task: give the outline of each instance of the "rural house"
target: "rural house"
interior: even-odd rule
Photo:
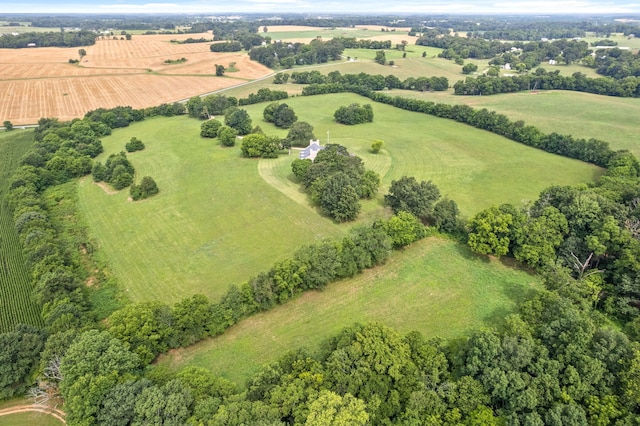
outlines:
[[[325,147],[320,145],[320,140],[311,140],[308,146],[300,152],[300,159],[309,159],[313,161],[319,151],[324,149]]]

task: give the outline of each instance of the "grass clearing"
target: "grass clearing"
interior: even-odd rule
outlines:
[[[305,207],[295,203],[263,180],[257,172],[258,160],[240,159],[238,147],[227,149],[221,148],[216,141],[199,137],[200,121],[183,117],[151,119],[117,131],[103,140],[105,152],[99,160],[104,161],[108,154],[123,150],[125,144],[133,135],[145,142],[146,150],[127,155],[136,168],[138,181],[144,176],[153,176],[161,192],[156,196],[136,203],[128,201],[128,189],[110,196],[88,176],[79,182],[79,209],[93,239],[100,242],[98,253],[99,261],[110,265],[124,292],[132,301],[159,300],[172,303],[194,293],[202,293],[216,301],[232,283],[239,284],[251,276],[269,267],[274,262],[288,257],[301,245],[320,238],[341,235],[349,226],[336,226],[329,219],[310,214]]]
[[[176,371],[188,365],[202,366],[241,385],[264,364],[276,360],[289,350],[305,347],[313,352],[318,349],[320,343],[354,322],[380,321],[403,333],[416,329],[428,337],[457,338],[479,327],[496,325],[527,295],[540,287],[539,278],[494,259],[473,255],[464,245],[436,237],[421,241],[400,252],[395,252],[385,265],[369,270],[354,278],[331,284],[322,292],[309,292],[288,303],[240,322],[221,336],[203,341],[188,348],[180,349],[160,358],[159,364]]]
[[[26,268],[22,252],[22,247],[14,226],[13,215],[4,199],[8,188],[8,180],[19,165],[19,160],[33,144],[33,131],[16,130],[12,132],[0,132],[0,332],[5,332],[13,329],[15,325],[22,323],[38,326],[42,326],[42,320],[40,314],[40,307],[33,299],[33,288],[29,273]]]
[[[42,426],[57,426],[64,425],[65,423],[48,414],[39,412],[24,412],[20,413],[9,414],[0,416],[0,426],[31,426],[35,425]]]
[[[331,142],[344,145],[363,159],[366,165],[380,174],[382,178],[381,194],[385,193],[391,181],[406,175],[412,175],[419,179],[431,180],[440,188],[442,195],[456,200],[462,212],[467,216],[492,205],[508,202],[518,204],[524,199],[534,199],[543,189],[552,184],[570,184],[593,181],[602,172],[598,167],[557,156],[513,142],[489,132],[423,114],[409,112],[385,105],[373,103],[374,123],[352,126],[335,124],[333,113],[337,107],[355,102],[370,103],[368,99],[352,94],[340,94],[290,98],[285,102],[293,108],[301,121],[307,121],[313,125],[316,136],[326,143],[328,131]],[[260,119],[266,103],[247,106],[247,110],[266,133],[284,135],[287,131],[280,130]],[[283,186],[290,177],[288,157],[283,157],[276,166]],[[370,153],[371,142],[376,139],[385,140],[385,151],[377,155]]]
[[[393,90],[392,94],[444,103],[459,104],[466,104],[475,108],[484,108],[504,114],[512,120],[522,120],[526,123],[537,127],[546,133],[555,132],[581,138],[594,138],[609,142],[612,149],[626,149],[640,157],[640,142],[637,135],[640,131],[640,124],[637,119],[640,114],[640,103],[637,99],[615,97],[568,91],[541,91],[535,94],[524,92],[486,96],[458,96],[445,92],[424,93]]]
[[[138,181],[147,174],[155,179],[160,189],[158,196],[141,202],[129,202],[127,190],[110,195],[88,177],[79,182],[79,209],[94,241],[100,242],[98,263],[109,264],[125,295],[132,301],[159,300],[171,303],[195,293],[202,293],[216,301],[232,283],[238,284],[294,253],[299,247],[325,237],[334,238],[344,234],[353,224],[336,224],[320,215],[291,179],[290,164],[297,154],[274,160],[254,160],[240,158],[238,147],[227,149],[219,147],[216,141],[199,137],[200,121],[183,117],[151,119],[117,131],[103,140],[105,152],[98,160],[104,161],[108,154],[120,151],[133,135],[142,140],[148,148],[128,156],[136,168]],[[408,175],[436,182],[444,196],[455,199],[466,216],[492,205],[535,198],[541,190],[552,184],[570,184],[593,181],[601,172],[598,168],[520,145],[498,136],[449,121],[373,103],[375,123],[355,126],[337,125],[332,117],[337,106],[369,101],[352,93],[308,97],[297,97],[286,100],[300,119],[311,123],[324,144],[329,131],[331,142],[345,145],[382,176],[382,188],[375,199],[364,202],[359,222],[367,223],[388,212],[383,206],[383,196],[392,180]],[[287,132],[261,120],[265,103],[245,107],[267,134],[284,136]],[[378,156],[370,153],[371,141],[379,138],[385,140],[385,148]]]

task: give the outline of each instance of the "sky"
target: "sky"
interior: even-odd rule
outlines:
[[[396,14],[533,14],[537,15],[560,14],[601,14],[636,15],[640,14],[640,0],[605,0],[601,1],[587,0],[447,0],[391,0],[347,1],[325,0],[31,0],[27,1],[1,0],[0,13],[99,13],[117,14],[130,13],[225,14],[234,13],[303,13],[319,14],[326,13],[352,13],[371,14],[375,13]]]

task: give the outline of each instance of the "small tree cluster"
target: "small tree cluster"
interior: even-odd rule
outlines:
[[[142,178],[142,182],[138,185],[134,183],[131,186],[130,190],[130,194],[133,200],[136,201],[148,198],[158,193],[159,191],[156,182],[150,176],[146,176]]]
[[[462,70],[463,74],[469,74],[477,71],[478,67],[476,64],[469,62],[462,67]]]
[[[363,162],[359,157],[351,155],[344,146],[331,144],[318,153],[312,164],[305,160],[294,160],[292,167],[294,174],[301,179],[302,183],[311,195],[312,201],[320,206],[323,213],[339,222],[354,221],[360,210],[359,198],[370,198],[377,192],[380,181],[379,175],[371,170],[365,170]]]
[[[218,136],[218,132],[222,124],[220,121],[212,119],[205,121],[201,124],[201,128],[200,135],[201,137],[214,138]]]
[[[288,73],[278,73],[274,78],[273,84],[286,84],[290,76]]]
[[[121,152],[117,154],[111,154],[104,165],[97,161],[92,168],[92,173],[94,181],[98,182],[103,181],[112,185],[114,189],[119,190],[131,185],[133,181],[134,169],[133,167],[126,157],[126,152]]]
[[[6,132],[12,131],[13,129],[13,125],[11,121],[7,120],[3,122],[3,127],[4,127]]]
[[[186,106],[190,117],[201,119],[209,119],[213,115],[219,115],[224,113],[229,108],[238,106],[238,99],[234,97],[230,97],[219,95],[209,95],[203,98],[198,96],[194,96],[187,101]]]
[[[263,134],[253,133],[242,138],[241,151],[243,156],[246,157],[277,158],[279,152],[281,147],[281,141],[276,137],[267,136]]]
[[[135,137],[132,137],[128,143],[126,143],[125,147],[127,152],[133,152],[143,150],[145,147],[144,143],[140,140]]]
[[[225,112],[225,125],[226,125],[237,130],[239,135],[246,135],[252,132],[252,121],[249,115],[246,110],[235,107],[229,107]]]
[[[285,103],[281,104],[276,102],[270,104],[264,109],[263,114],[264,119],[268,122],[273,123],[276,127],[285,128],[285,129],[289,128],[297,121],[297,117],[294,111]]]
[[[210,44],[210,52],[236,52],[242,50],[242,44],[237,41],[229,41],[231,42],[216,43]]]
[[[342,106],[335,111],[334,116],[335,120],[340,123],[350,125],[365,123],[369,123],[373,121],[373,110],[370,104],[361,105],[357,103],[354,103],[348,106]]]
[[[384,145],[384,141],[380,139],[377,139],[373,141],[371,147],[371,152],[376,154],[380,152],[380,151]]]
[[[217,136],[221,144],[226,147],[231,147],[235,145],[236,138],[238,135],[238,131],[235,129],[228,126],[222,126],[218,129]]]
[[[255,93],[249,94],[247,98],[240,98],[237,103],[241,106],[253,104],[270,101],[276,101],[289,98],[288,92],[277,90],[272,90],[268,88],[261,88]]]
[[[215,72],[216,76],[224,76],[224,74],[226,70],[224,66],[219,64],[216,64],[215,67]]]

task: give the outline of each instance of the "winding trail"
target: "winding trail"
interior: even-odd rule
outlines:
[[[58,409],[51,407],[40,405],[33,404],[31,405],[21,405],[15,406],[0,410],[0,416],[2,416],[26,412],[37,412],[50,415],[61,421],[64,424],[66,424],[65,417],[65,413]]]

